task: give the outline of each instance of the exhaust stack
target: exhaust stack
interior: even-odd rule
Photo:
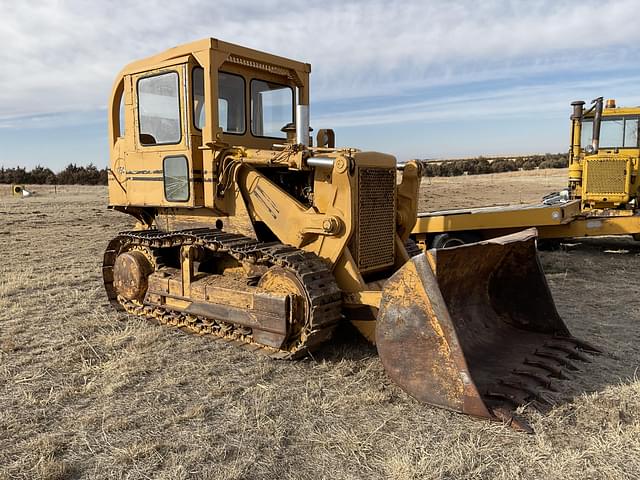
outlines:
[[[597,153],[599,148],[599,143],[601,122],[603,109],[603,97],[598,97],[592,101],[592,104],[595,104],[595,114],[593,124],[593,128],[592,141],[591,145],[592,151],[589,153]]]
[[[309,146],[309,106],[300,104],[297,105],[296,120],[296,143],[300,145]]]

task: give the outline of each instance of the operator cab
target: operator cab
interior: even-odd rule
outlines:
[[[573,102],[572,129],[572,147],[570,152],[569,177],[569,186],[571,197],[581,199],[582,210],[591,210],[614,209],[631,211],[635,208],[640,189],[638,174],[640,170],[640,108],[616,107],[614,100],[608,100],[605,107],[602,96],[591,102],[592,106],[586,110],[584,101]]]
[[[599,148],[603,150],[613,150],[635,148],[639,148],[638,128],[640,116],[639,113],[622,115],[607,115],[606,110],[601,120],[601,127],[599,141]],[[581,145],[584,148],[592,143],[594,118],[585,118],[583,122],[581,136],[582,136]]]
[[[128,65],[118,76],[113,91],[109,118],[111,155],[110,184],[110,201],[111,205],[197,207],[203,205],[208,183],[214,182],[214,156],[230,146],[266,150],[273,150],[294,139],[286,127],[296,123],[296,105],[308,106],[310,65],[212,39],[206,39],[169,50],[161,54]]]

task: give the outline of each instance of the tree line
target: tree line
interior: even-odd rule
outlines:
[[[533,155],[507,158],[503,157],[484,157],[480,156],[474,158],[438,162],[436,161],[429,161],[423,162],[423,175],[431,177],[441,176],[457,176],[465,174],[472,175],[477,174],[498,173],[511,171],[556,168],[563,168],[568,167],[568,155],[564,153],[553,154],[548,153],[540,155]]]
[[[10,168],[0,167],[0,184],[39,184],[62,185],[106,185],[108,176],[107,169],[98,169],[95,165],[81,166],[71,163],[61,171],[57,173],[46,167],[39,165],[30,170],[20,167]]]
[[[526,170],[553,168],[564,168],[568,166],[568,157],[566,153],[548,154],[506,158],[502,157],[478,157],[467,159],[441,161],[423,161],[423,175],[431,177],[458,176],[466,173],[470,175],[516,171],[521,169]],[[30,170],[20,167],[8,168],[0,167],[0,184],[12,184],[103,185],[107,185],[108,172],[107,168],[99,169],[94,165],[81,166],[71,163],[61,171],[57,173],[48,168],[39,165]]]

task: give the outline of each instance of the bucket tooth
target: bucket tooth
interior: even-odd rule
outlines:
[[[570,336],[568,337],[558,336],[553,338],[553,342],[564,343],[564,344],[568,343],[573,345],[579,349],[592,354],[602,354],[604,351],[586,341]]]
[[[525,365],[534,366],[541,368],[548,371],[553,377],[560,379],[568,379],[561,367],[549,364],[549,362],[545,361],[547,359],[533,359],[525,358],[524,363]]]
[[[580,369],[568,358],[570,358],[552,350],[551,352],[547,347],[543,349],[537,349],[534,353],[534,355],[539,357],[546,358],[553,360],[572,371],[577,371]]]
[[[531,402],[530,406],[542,414],[546,414],[550,412],[552,410],[553,406],[553,405],[547,402],[543,402],[538,400],[539,399],[535,399]]]
[[[553,342],[546,345],[546,347],[552,349],[563,352],[567,354],[569,358],[582,361],[586,363],[591,363],[591,358],[576,348],[570,346],[566,344],[556,343]]]
[[[541,411],[556,401],[541,390],[555,390],[551,381],[567,378],[567,372],[575,366],[565,348],[577,351],[585,346],[573,338],[557,311],[538,258],[535,243],[535,228],[520,233],[473,244],[439,250],[432,250],[409,259],[385,284],[376,324],[376,345],[386,372],[400,387],[420,401],[475,416],[512,421],[504,409],[530,403]]]
[[[534,431],[527,421],[504,406],[496,406],[491,409],[492,417],[500,421],[501,421],[515,430],[524,432],[532,435]]]
[[[552,397],[549,393],[540,390],[539,386],[533,386],[517,379],[506,379],[501,381],[501,384],[511,388],[517,389],[523,391],[540,404],[550,407],[555,406],[557,403],[556,399]]]
[[[529,395],[524,392],[520,391],[516,389],[512,389],[504,386],[499,386],[500,390],[491,390],[486,392],[485,395],[487,397],[494,398],[506,401],[510,403],[515,407],[526,406],[530,404],[533,400]]]
[[[558,402],[554,395],[547,389],[541,389],[539,385],[532,385],[517,378],[508,378],[501,381],[501,384],[523,391],[530,395],[542,408],[536,407],[539,411],[547,411],[551,407],[555,407],[558,403]]]
[[[538,382],[541,386],[547,390],[552,391],[558,391],[555,387],[552,382],[552,378],[548,376],[548,372],[534,367],[532,368],[524,367],[522,368],[517,368],[512,371],[512,373],[521,377],[526,378],[530,378]]]
[[[488,403],[495,399],[505,401],[512,405],[516,409],[520,407],[532,408],[543,414],[547,413],[551,410],[552,406],[548,401],[541,400],[536,397],[527,394],[516,389],[511,389],[507,390],[501,387],[502,390],[486,392],[485,396],[488,398]]]
[[[542,394],[531,390],[523,386],[516,383],[504,382],[500,382],[496,389],[486,392],[485,396],[489,398],[505,400],[511,403],[514,407],[529,406],[543,413],[546,413],[554,406],[554,402]]]

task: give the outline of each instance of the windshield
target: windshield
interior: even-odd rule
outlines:
[[[600,133],[599,148],[603,149],[612,148],[638,148],[638,117],[603,117],[602,120]],[[583,148],[591,144],[593,129],[593,119],[585,119],[582,126],[581,145]]]
[[[251,122],[252,134],[256,136],[274,138],[286,138],[286,134],[282,132],[282,128],[293,121],[293,91],[291,87],[261,80],[251,80]]]

